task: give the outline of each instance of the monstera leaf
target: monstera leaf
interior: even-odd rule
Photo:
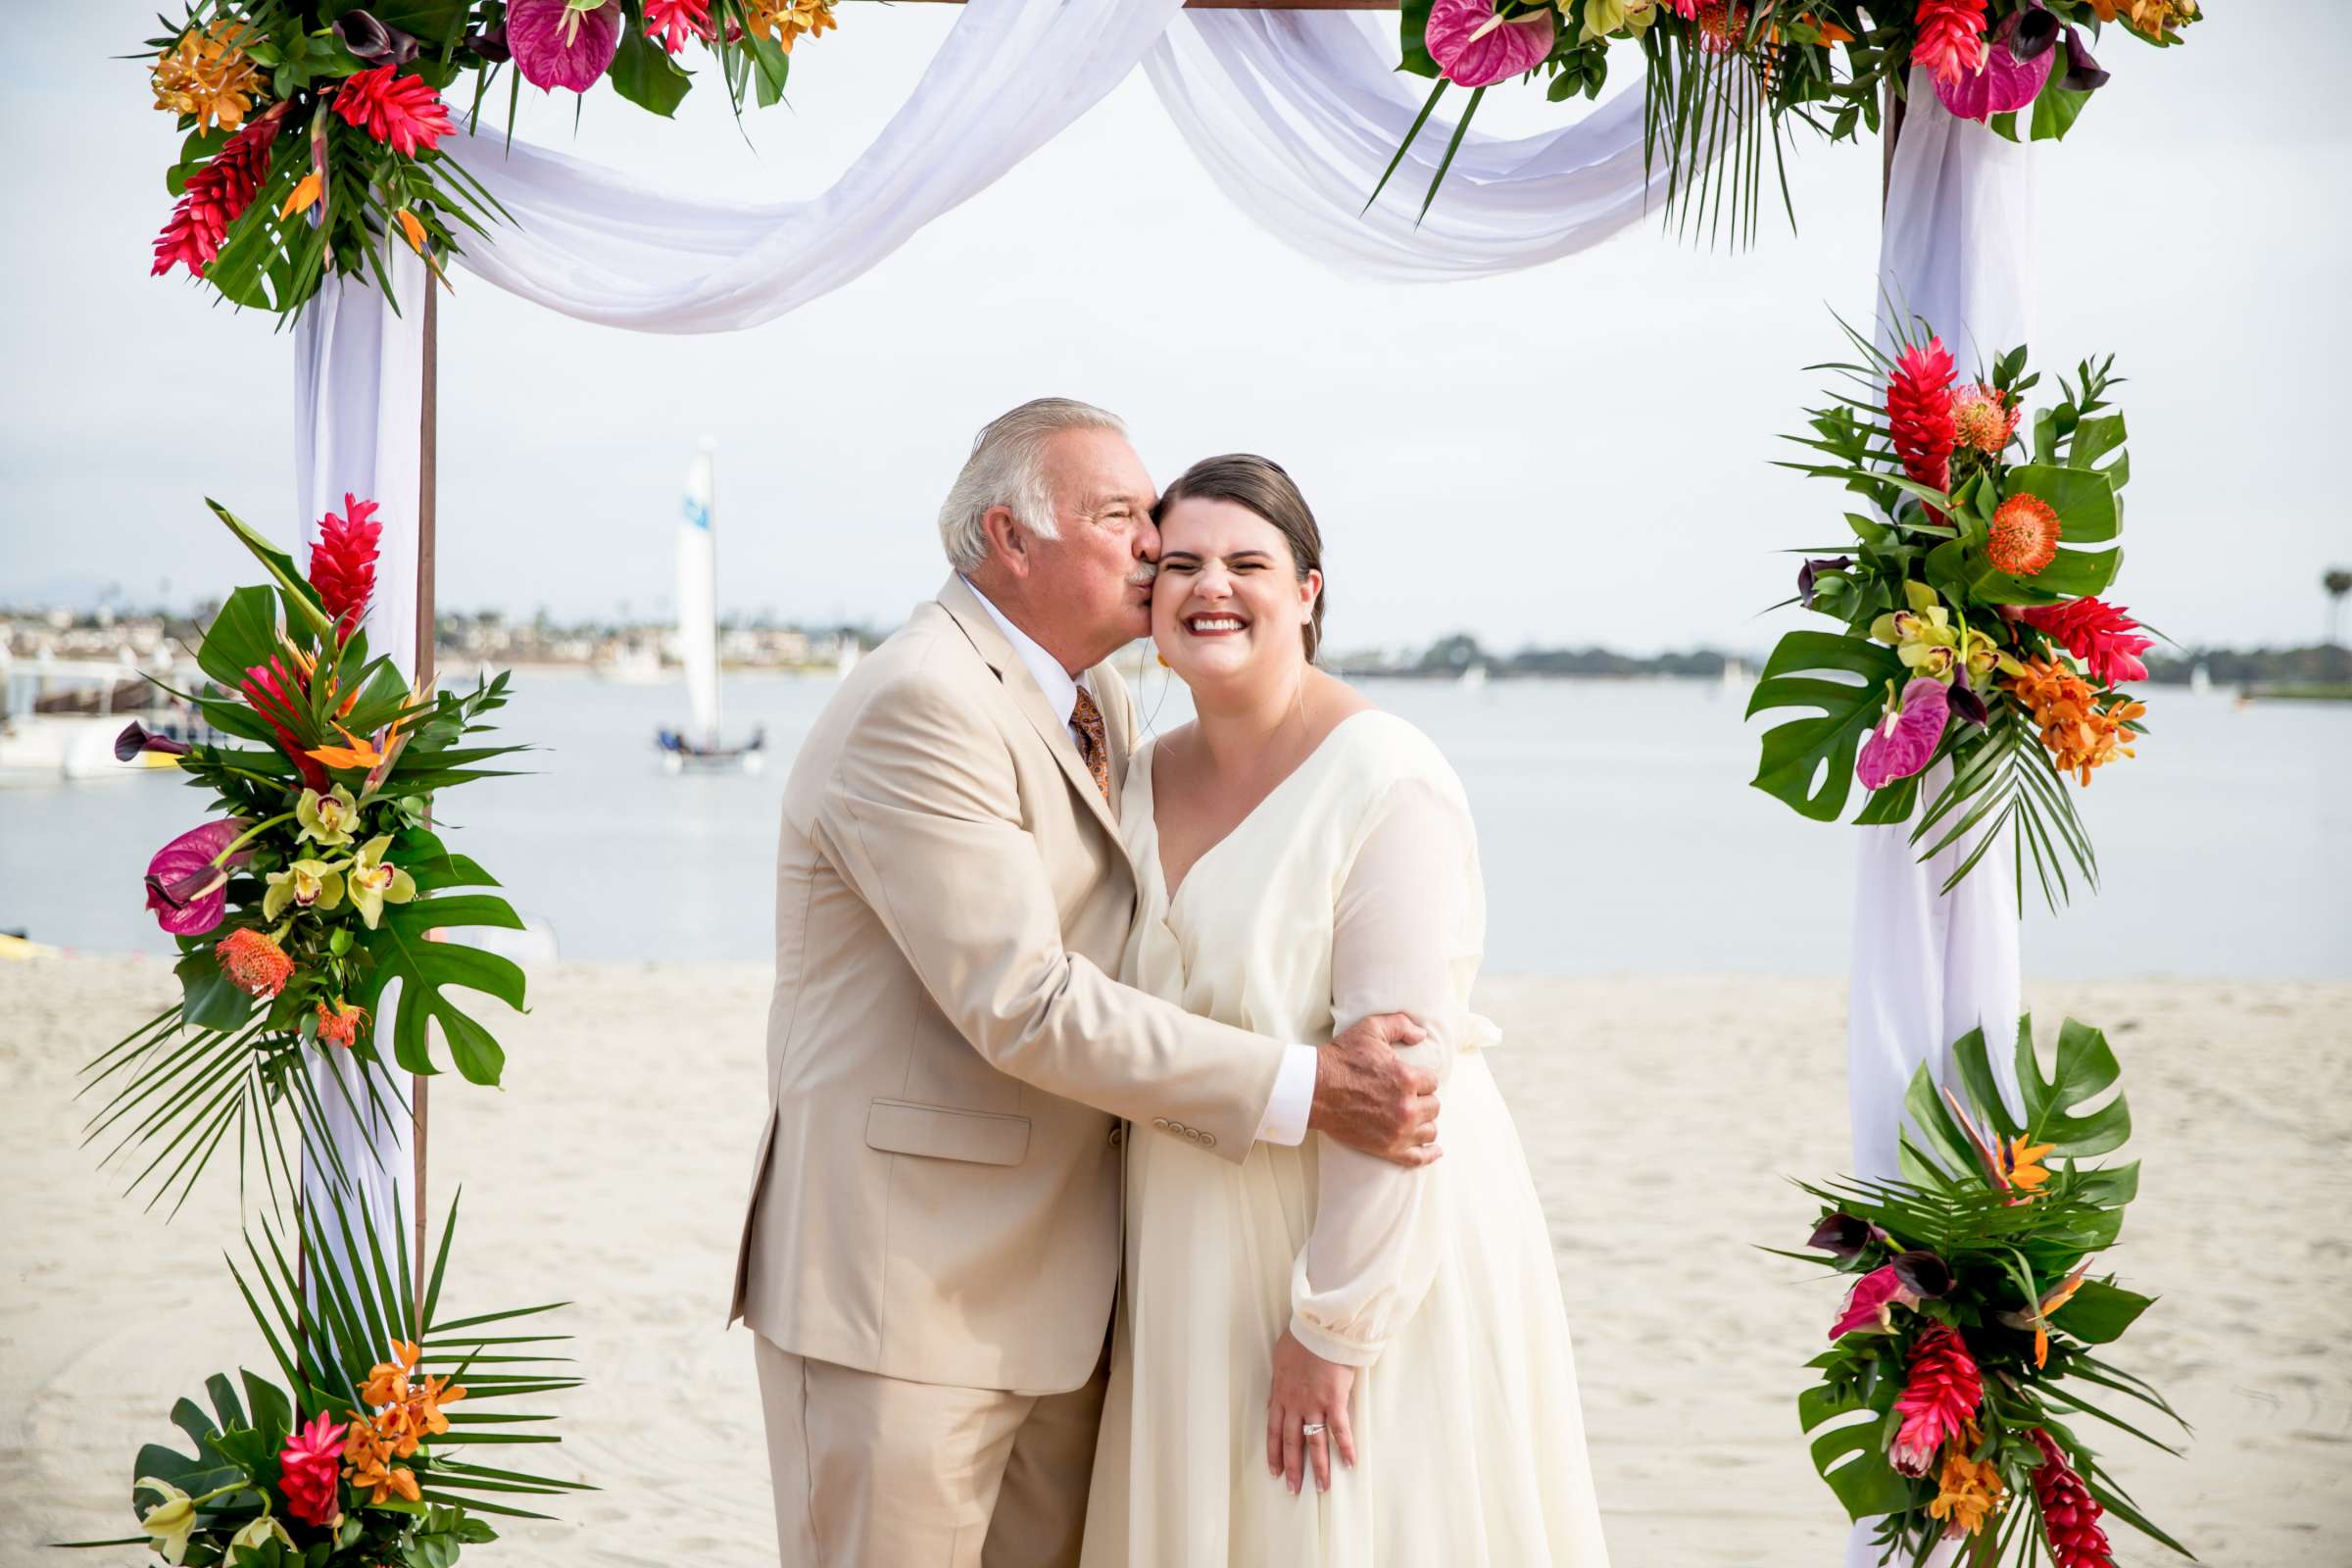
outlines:
[[[490,1032],[447,996],[444,988],[455,987],[491,995],[518,1011],[525,1006],[525,976],[515,963],[498,955],[434,938],[437,932],[469,926],[521,929],[523,923],[506,900],[487,893],[419,898],[408,904],[384,906],[378,927],[362,940],[375,963],[358,1001],[382,1020],[384,991],[395,982],[399,988],[391,1005],[389,1035],[397,1061],[406,1071],[433,1074],[428,1026],[438,1023],[455,1066],[469,1083],[496,1086],[503,1070],[504,1052]],[[471,862],[452,857],[452,863],[466,866],[474,879],[485,880]]]
[[[1900,1389],[1893,1380],[1882,1378],[1866,1394],[1852,1385],[1837,1392],[1818,1384],[1799,1396],[1798,1410],[1816,1471],[1836,1494],[1853,1521],[1901,1511],[1910,1506],[1912,1485],[1887,1462],[1885,1426]],[[1832,1350],[1807,1364],[1820,1369],[1841,1358],[1841,1352]]]
[[[1866,733],[1886,710],[1889,680],[1899,685],[1907,673],[1892,649],[1849,635],[1802,630],[1787,633],[1768,660],[1746,709],[1747,716],[1775,709],[1816,709],[1819,716],[1793,719],[1771,728],[1762,738],[1760,766],[1752,783],[1813,820],[1836,821],[1843,811],[1854,778],[1856,754]],[[1853,676],[1855,680],[1827,678],[1830,672]]]
[[[2050,1157],[2070,1159],[2111,1152],[2129,1140],[2131,1123],[2127,1098],[2120,1092],[2094,1111],[2079,1109],[2118,1083],[2121,1067],[2101,1031],[2070,1018],[2061,1028],[2053,1072],[2044,1077],[2034,1044],[2030,1014],[2018,1022],[2014,1059],[2025,1114],[2021,1119],[2003,1098],[1992,1070],[1983,1030],[1972,1031],[1953,1045],[1956,1083],[1948,1086],[1977,1122],[2000,1139],[2051,1145]],[[1904,1103],[1912,1124],[1905,1132],[1901,1152],[1904,1177],[1924,1185],[1940,1185],[1982,1168],[1974,1145],[1925,1064],[1913,1076]],[[2135,1194],[2135,1162],[2087,1174],[2095,1179],[2083,1194],[2107,1208],[2118,1208]]]

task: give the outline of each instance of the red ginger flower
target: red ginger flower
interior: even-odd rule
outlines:
[[[1985,18],[1986,0],[1919,0],[1916,16],[1917,34],[1911,56],[1912,62],[1926,69],[1940,85],[1951,86],[1983,71],[1986,61]]]
[[[2152,646],[2152,639],[2132,635],[2140,625],[2124,610],[2092,597],[2083,597],[2064,604],[2032,608],[2024,613],[2027,622],[2066,648],[2103,684],[2113,686],[2148,679],[2147,665],[2137,657]]]
[[[434,150],[440,139],[456,129],[437,91],[419,77],[397,75],[397,67],[385,66],[360,72],[345,80],[333,98],[333,110],[349,123],[362,128],[375,140],[389,144],[403,156],[414,157],[418,150]]]
[[[286,105],[280,102],[250,122],[204,166],[188,178],[181,198],[155,243],[151,275],[162,275],[177,265],[198,278],[218,254],[228,227],[242,216],[270,172],[272,147]]]
[[[326,612],[335,618],[337,643],[347,640],[367,612],[372,590],[377,548],[382,525],[372,519],[378,503],[359,500],[348,492],[345,497],[346,518],[329,512],[321,518],[319,539],[312,549],[308,579],[318,592]]]
[[[662,44],[669,54],[680,52],[688,38],[709,39],[714,30],[710,16],[710,0],[644,0],[645,33]]]
[[[307,1524],[323,1527],[339,1516],[338,1484],[345,1425],[331,1423],[328,1413],[322,1412],[290,1436],[279,1457],[278,1487],[287,1499],[289,1512]]]
[[[2061,1449],[2042,1428],[2034,1428],[2030,1435],[2043,1455],[2043,1463],[2031,1473],[2045,1535],[2056,1568],[2114,1568],[2111,1544],[2098,1523],[2104,1511],[2067,1461]]]
[[[214,947],[218,963],[233,984],[253,997],[273,999],[279,995],[295,969],[292,961],[272,938],[253,929],[238,929]]]
[[[2006,498],[1996,510],[1988,530],[1985,555],[1996,568],[2011,575],[2025,577],[2036,575],[2055,560],[2057,545],[2062,533],[2061,519],[2056,511],[2038,497],[2022,493]]]
[[[1960,1335],[1939,1323],[1924,1332],[1911,1349],[1907,1385],[1894,1405],[1902,1420],[1889,1449],[1889,1461],[1898,1472],[1911,1477],[1925,1476],[1933,1464],[1936,1450],[1945,1441],[1959,1436],[1982,1402],[1982,1381],[1979,1369]]]
[[[1926,346],[1907,348],[1898,360],[1888,383],[1886,403],[1892,446],[1909,478],[1939,490],[1949,490],[1950,458],[1957,441],[1951,390],[1955,365],[1938,338],[1931,338]]]

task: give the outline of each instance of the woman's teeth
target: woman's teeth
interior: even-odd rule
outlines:
[[[1195,616],[1187,620],[1188,629],[1197,634],[1208,634],[1226,632],[1239,632],[1245,623],[1238,617],[1228,616]]]

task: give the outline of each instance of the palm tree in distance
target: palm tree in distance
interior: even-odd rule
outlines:
[[[2323,584],[2330,600],[2328,644],[2336,647],[2342,643],[2340,635],[2342,605],[2347,594],[2352,594],[2352,568],[2340,567],[2329,568],[2323,576]]]

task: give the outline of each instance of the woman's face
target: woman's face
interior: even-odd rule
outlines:
[[[1152,634],[1160,654],[1176,674],[1192,687],[1294,683],[1304,657],[1301,635],[1321,587],[1320,573],[1311,571],[1302,583],[1287,541],[1274,525],[1237,502],[1188,497],[1171,506],[1159,522],[1160,552],[1152,609]]]

